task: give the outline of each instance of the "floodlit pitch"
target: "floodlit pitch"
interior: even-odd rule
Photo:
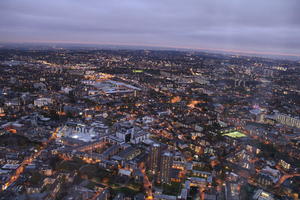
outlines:
[[[246,137],[246,135],[238,131],[233,131],[235,132],[231,132],[223,134],[223,136],[228,136],[234,138],[239,138]]]

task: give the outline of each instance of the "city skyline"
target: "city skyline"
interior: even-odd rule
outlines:
[[[65,199],[81,200],[85,199],[110,200],[139,199],[173,200],[212,199],[253,200],[298,199],[300,180],[300,150],[299,143],[300,131],[299,72],[300,62],[290,60],[216,54],[190,51],[121,49],[117,48],[101,49],[74,45],[69,47],[36,45],[28,46],[16,45],[4,46],[0,50],[0,161],[0,200]]]
[[[300,36],[300,0],[245,1],[239,0],[191,0],[187,1],[171,0],[112,0],[108,1],[58,0],[47,1],[29,0],[0,0],[0,200],[295,200],[300,198]]]

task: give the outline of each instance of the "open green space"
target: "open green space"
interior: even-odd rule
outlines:
[[[181,183],[173,182],[170,183],[172,184],[163,184],[163,193],[167,195],[171,195],[175,196],[179,195],[181,188]]]
[[[144,71],[142,70],[135,69],[134,71],[133,69],[133,73],[142,73]]]
[[[223,136],[226,136],[234,138],[239,138],[246,137],[246,135],[238,131],[235,131],[231,132],[223,134]]]

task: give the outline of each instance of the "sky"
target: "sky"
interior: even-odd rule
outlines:
[[[0,42],[31,42],[64,43],[103,44],[173,47],[181,48],[204,49],[268,53],[300,55],[300,0],[0,0]]]

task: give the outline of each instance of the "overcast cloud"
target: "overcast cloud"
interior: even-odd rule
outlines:
[[[0,42],[64,42],[110,44],[154,45],[159,46],[198,48],[230,49],[239,50],[296,54],[300,56],[300,0],[294,0],[105,0],[0,0]]]

